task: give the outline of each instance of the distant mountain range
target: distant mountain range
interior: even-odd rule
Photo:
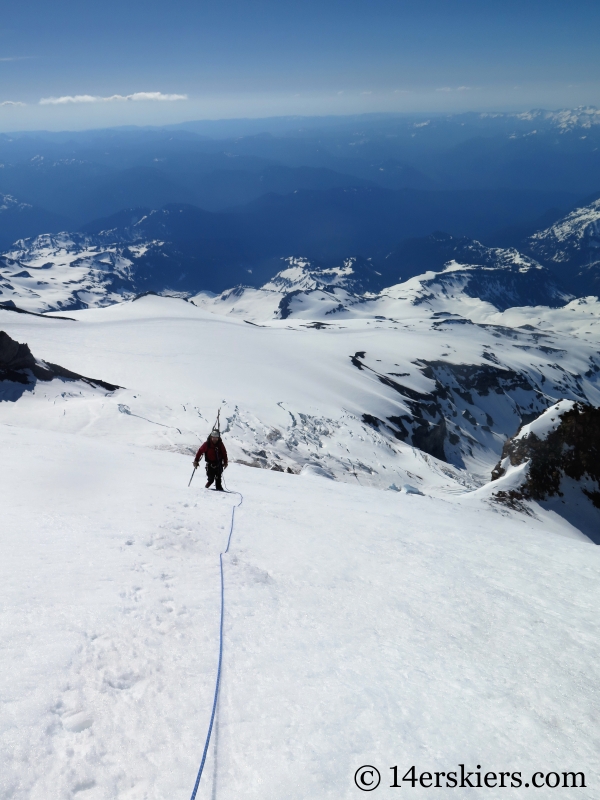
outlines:
[[[523,249],[537,259],[551,268],[564,284],[569,286],[575,294],[600,294],[600,198],[587,205],[576,209],[546,229],[535,233],[523,243]]]
[[[490,248],[476,240],[439,233],[406,242],[380,260],[353,256],[331,266],[310,259],[295,257],[265,259],[256,272],[243,261],[242,234],[252,234],[247,220],[236,218],[238,238],[228,236],[223,217],[188,206],[170,206],[158,211],[126,211],[84,233],[48,234],[20,241],[0,257],[0,293],[3,299],[35,312],[62,309],[103,306],[147,291],[189,297],[202,292],[228,289],[210,304],[236,314],[248,304],[261,307],[266,318],[286,318],[292,306],[302,302],[308,310],[318,294],[318,302],[331,304],[331,313],[346,311],[358,303],[373,302],[386,287],[405,286],[415,306],[434,296],[455,296],[479,298],[499,309],[529,305],[560,306],[576,295],[591,294],[598,284],[599,262],[577,270],[568,266],[597,256],[600,201],[595,201],[525,241],[526,249],[541,256],[539,260],[514,248]]]
[[[0,192],[70,220],[62,227],[73,230],[127,208],[161,208],[168,204],[189,204],[215,213],[246,205],[272,193],[284,197],[308,191],[304,201],[314,203],[317,211],[333,199],[327,193],[350,189],[431,192],[427,195],[403,195],[407,206],[415,205],[415,216],[406,220],[417,227],[398,238],[427,234],[442,228],[455,235],[486,236],[501,228],[528,225],[554,207],[564,213],[600,187],[600,112],[592,107],[557,112],[533,111],[522,114],[397,115],[382,114],[342,117],[265,119],[191,123],[163,128],[128,128],[62,133],[37,132],[0,135]],[[22,233],[0,217],[0,239],[13,243]],[[453,197],[454,217],[446,219],[442,210],[447,199],[441,192],[467,192]],[[380,203],[377,199],[364,210],[374,219],[380,214]],[[489,192],[480,206],[468,192]],[[52,231],[40,225],[29,231],[33,235]],[[310,193],[327,194],[319,201]]]
[[[515,251],[549,269],[560,292],[578,296],[598,292],[600,157],[600,110],[591,107],[553,112],[537,110],[521,114],[403,115],[381,114],[332,118],[288,118],[189,123],[165,128],[131,128],[59,133],[42,132],[0,135],[0,243],[10,275],[13,263],[29,264],[39,257],[61,269],[76,262],[90,278],[92,287],[102,285],[101,295],[120,296],[121,291],[221,292],[236,285],[263,286],[281,270],[282,258],[305,258],[317,269],[334,269],[349,259],[365,266],[365,286],[374,292],[432,270],[440,272],[448,262],[497,268],[500,251]],[[87,303],[77,280],[78,299],[63,302]]]
[[[444,277],[426,280],[456,283],[462,267],[461,292],[487,300],[500,309],[518,305],[560,305],[568,297],[598,294],[600,275],[600,200],[595,200],[524,240],[520,249],[488,247],[477,240],[438,232],[425,237],[406,240],[379,259],[350,254],[338,261],[294,256],[293,230],[280,224],[276,231],[260,226],[260,214],[214,214],[189,206],[172,205],[159,210],[130,210],[90,225],[85,233],[47,234],[19,241],[0,256],[0,291],[3,301],[21,302],[26,296],[32,310],[104,305],[146,291],[190,296],[202,291],[219,293],[238,285],[278,292],[287,283],[286,293],[318,287],[335,286],[356,295],[375,293],[430,271]],[[297,269],[303,264],[300,277],[280,273],[285,259]]]
[[[408,236],[424,236],[436,229],[480,239],[490,235],[493,229],[508,224],[511,219],[536,216],[547,204],[561,199],[535,192],[489,191],[460,191],[432,192],[408,189],[395,191],[378,187],[339,187],[320,191],[299,190],[287,195],[268,194],[248,204],[226,212],[208,212],[191,205],[169,204],[160,209],[141,208],[122,211],[115,215],[89,223],[81,228],[86,234],[110,230],[120,241],[141,236],[147,239],[163,239],[177,245],[186,258],[198,258],[220,270],[251,269],[261,282],[273,274],[273,260],[293,254],[332,263],[354,254],[375,258],[383,268],[386,255]],[[221,281],[216,277],[207,287],[217,291],[232,283],[231,278]]]
[[[17,239],[22,238],[35,237],[40,231],[49,232],[57,232],[66,228],[70,221],[61,215],[35,207],[28,203],[21,202],[10,195],[0,195],[0,248],[6,248]]]

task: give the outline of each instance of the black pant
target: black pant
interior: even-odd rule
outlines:
[[[216,482],[216,489],[219,491],[223,491],[222,482],[222,476],[223,468],[220,463],[206,462],[206,467],[207,481],[206,488],[210,487],[215,480]]]

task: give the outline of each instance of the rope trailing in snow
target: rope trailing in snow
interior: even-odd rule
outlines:
[[[240,500],[237,505],[232,507],[231,524],[226,549],[219,554],[220,562],[221,594],[220,623],[219,646],[219,653],[217,673],[213,703],[211,716],[201,762],[192,794],[190,800],[195,800],[201,779],[206,760],[217,708],[218,699],[221,677],[223,650],[224,601],[224,579],[223,556],[229,552],[230,545],[234,526],[235,514],[235,510],[241,506],[244,500],[242,493],[231,491],[225,488],[226,493],[239,494]]]

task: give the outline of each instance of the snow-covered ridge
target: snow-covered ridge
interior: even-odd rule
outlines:
[[[550,227],[533,235],[529,240],[530,247],[533,253],[537,253],[547,260],[559,263],[571,260],[585,249],[596,252],[596,258],[600,257],[600,198],[587,205],[576,209]]]
[[[285,293],[296,291],[303,291],[336,287],[355,290],[364,282],[364,275],[357,268],[357,258],[351,258],[345,259],[340,267],[322,268],[316,267],[309,259],[303,258],[291,257],[282,260],[288,263],[287,268],[277,273],[272,279],[261,287],[267,291],[277,291]]]
[[[247,399],[242,384],[233,386],[228,400],[235,409],[228,417],[239,460],[274,469],[298,470],[311,463],[341,479],[352,479],[358,462],[372,485],[410,483],[410,476],[385,474],[398,459],[398,441],[464,473],[466,482],[487,480],[507,438],[560,399],[598,404],[599,305],[593,298],[569,302],[546,267],[513,249],[487,248],[477,242],[459,241],[456,254],[471,259],[471,263],[449,262],[440,272],[429,272],[375,293],[362,289],[374,271],[369,265],[350,258],[337,267],[324,269],[304,258],[285,259],[285,268],[260,289],[239,286],[217,296],[201,293],[186,303],[146,297],[132,304],[122,302],[105,309],[101,320],[141,319],[151,307],[158,316],[171,316],[201,323],[205,341],[214,341],[214,329],[252,364],[255,352],[246,352],[251,329],[264,330],[261,348],[274,348],[280,375],[307,374],[328,360],[332,376],[341,368],[345,377],[335,390],[337,401],[324,407],[312,398],[308,408],[284,390],[275,402],[284,402],[277,410]],[[161,243],[107,244],[86,236],[61,234],[26,242],[10,251],[7,282],[16,294],[18,280],[26,290],[30,310],[105,305],[132,295],[146,252]],[[198,402],[183,394],[180,410],[165,410],[158,399],[142,401],[135,383],[126,374],[114,382],[127,387],[117,404],[115,397],[100,415],[116,413],[157,424],[143,438],[160,446],[191,448],[195,442]],[[348,405],[358,382],[367,393]],[[187,337],[171,342],[171,353],[187,345]],[[54,284],[39,285],[38,275],[53,274]],[[315,392],[330,380],[315,377]],[[93,371],[78,364],[73,368],[88,375]],[[269,386],[275,378],[270,374],[264,379]],[[225,364],[230,360],[229,349],[223,355]]]
[[[146,291],[189,296],[186,286],[193,285],[193,276],[182,275],[177,253],[166,249],[163,241],[131,237],[126,242],[112,230],[97,234],[65,233],[44,235],[18,242],[0,257],[0,290],[3,300],[11,300],[31,312],[107,305]],[[383,276],[373,266],[370,259],[346,258],[338,265],[323,267],[306,258],[292,257],[282,259],[286,267],[259,288],[235,287],[216,296],[203,292],[194,295],[193,302],[214,312],[242,315],[253,321],[267,319],[342,313],[358,303],[363,305],[360,315],[368,314],[369,303],[382,295]],[[420,277],[422,301],[433,295],[443,298],[463,296],[480,298],[500,309],[527,304],[559,305],[569,300],[549,273],[536,261],[512,248],[492,248],[470,239],[452,240],[448,249],[449,261],[439,273]],[[416,292],[414,280],[404,283],[408,292]]]
[[[420,482],[409,476],[422,473],[403,459],[431,457],[441,475],[450,474],[453,482],[487,481],[506,439],[561,398],[600,405],[598,345],[600,314],[597,301],[562,308],[510,309],[502,313],[488,303],[471,299],[470,316],[432,309],[431,304],[390,297],[396,314],[360,316],[360,304],[351,313],[312,318],[299,315],[255,323],[232,314],[218,315],[181,300],[151,296],[102,309],[69,312],[76,324],[0,311],[4,324],[26,329],[38,352],[48,358],[46,337],[59,344],[62,335],[83,336],[101,337],[84,352],[82,363],[64,360],[62,343],[53,359],[85,374],[98,374],[126,388],[93,412],[85,430],[126,430],[146,444],[189,451],[198,443],[197,428],[207,423],[211,406],[225,403],[223,414],[236,459],[267,468],[297,471],[307,464],[315,464],[340,480],[357,480],[382,487]],[[41,386],[36,405],[27,412],[32,419],[41,413],[62,426],[75,424],[78,414],[63,417],[64,403]],[[137,361],[165,359],[164,372],[151,371],[154,380],[139,383]],[[172,399],[167,405],[156,394],[162,385]],[[107,351],[107,360],[96,361],[98,351]],[[122,349],[136,356],[122,360]]]
[[[289,265],[261,288],[237,287],[216,295],[201,293],[191,298],[191,302],[214,313],[238,316],[254,322],[293,318],[320,320],[337,319],[348,317],[373,317],[405,315],[411,306],[424,306],[430,311],[468,314],[473,306],[490,306],[499,310],[529,304],[555,306],[562,305],[572,298],[559,288],[548,269],[514,249],[487,248],[477,242],[472,242],[471,255],[478,258],[479,263],[460,263],[451,260],[441,272],[431,271],[378,292],[360,292],[361,276],[356,274],[355,260],[349,259],[337,269],[319,269],[307,259],[288,259]]]
[[[50,395],[74,396],[78,395],[88,399],[99,395],[105,396],[121,388],[99,379],[89,378],[64,368],[59,365],[47,362],[35,357],[31,352],[27,344],[13,340],[5,331],[0,330],[0,402],[16,403],[27,392],[34,393],[39,382],[54,384],[50,391]]]
[[[142,242],[135,244],[123,244],[104,241],[103,237],[67,232],[55,234],[45,234],[32,239],[18,241],[0,257],[0,301],[11,300],[26,310],[38,312],[66,309],[105,306],[136,295],[136,265],[151,249],[160,247],[161,242]]]
[[[562,400],[547,409],[546,411],[530,423],[523,426],[513,439],[515,442],[532,434],[541,439],[545,439],[549,434],[553,432],[560,426],[562,415],[568,411],[572,410],[575,404],[574,401],[566,400]]]
[[[495,498],[507,504],[535,501],[553,510],[591,538],[595,543],[600,544],[600,461],[597,456],[600,451],[600,407],[563,400],[553,405],[535,420],[521,429],[517,435],[508,439],[503,448],[502,458],[493,471],[493,483],[489,485]]]

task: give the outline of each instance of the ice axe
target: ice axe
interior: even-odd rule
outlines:
[[[194,468],[188,484],[188,488],[190,487],[197,468],[195,465]]]

